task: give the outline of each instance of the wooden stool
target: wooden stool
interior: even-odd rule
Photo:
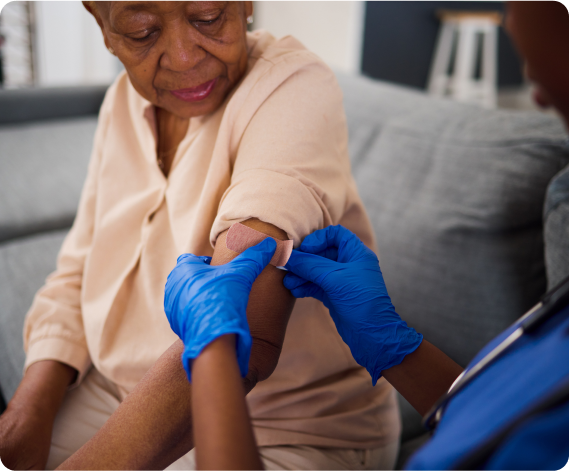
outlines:
[[[502,21],[502,14],[498,12],[474,12],[442,10],[436,13],[442,22],[430,74],[428,86],[428,93],[437,96],[447,96],[458,101],[477,104],[489,108],[496,108],[497,94],[497,38],[498,28]],[[480,49],[481,61],[481,69],[480,78],[475,78],[475,69],[478,58],[479,46],[478,36],[482,38],[482,45]],[[454,59],[454,69],[450,75],[448,73],[452,59]]]

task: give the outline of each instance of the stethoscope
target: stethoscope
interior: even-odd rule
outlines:
[[[511,334],[473,366],[461,374],[454,382],[449,389],[435,404],[423,419],[423,426],[428,430],[433,430],[438,424],[450,400],[454,398],[460,391],[506,351],[524,334],[533,332],[541,325],[569,303],[569,276],[541,298],[540,302],[514,323],[518,326]]]

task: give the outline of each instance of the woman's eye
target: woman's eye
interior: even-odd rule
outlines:
[[[212,19],[208,19],[196,20],[195,23],[200,26],[209,26],[215,24],[221,17],[221,15],[218,15],[218,16]]]
[[[144,42],[149,40],[154,36],[155,32],[156,31],[151,31],[142,36],[129,36],[129,40],[130,39],[137,42]]]

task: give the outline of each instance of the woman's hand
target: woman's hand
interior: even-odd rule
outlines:
[[[46,360],[32,364],[28,369],[6,410],[0,417],[0,457],[4,465],[10,469],[45,469],[50,449],[53,424],[67,389],[76,376],[77,371],[71,367],[53,360]]]
[[[50,449],[53,422],[37,414],[30,414],[25,411],[18,411],[8,408],[0,417],[0,457],[4,465],[9,469],[45,469]]]
[[[395,311],[386,288],[376,255],[359,240],[356,235],[341,226],[329,226],[306,237],[298,251],[294,250],[286,266],[291,273],[287,274],[284,280],[284,285],[296,298],[313,297],[322,301],[329,310],[339,333],[349,347],[356,361],[367,369],[371,376],[374,386],[384,370],[402,362],[406,355],[416,350],[421,343],[423,337],[404,322]]]
[[[186,254],[179,257],[177,265],[168,277],[165,290],[164,308],[172,329],[184,341],[185,348],[182,357],[183,365],[191,382],[190,360],[195,359],[207,345],[220,336],[227,334],[236,334],[237,359],[242,377],[247,374],[252,341],[247,320],[246,311],[250,292],[254,281],[271,260],[276,248],[275,239],[268,238],[255,246],[250,248],[225,265],[210,266],[211,258]]]

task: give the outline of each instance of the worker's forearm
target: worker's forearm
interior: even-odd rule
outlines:
[[[192,408],[196,447],[196,463],[198,469],[262,469],[245,400],[245,391],[240,376],[235,354],[235,335],[227,335],[219,338],[207,346],[192,363],[192,385],[193,389]]]
[[[383,371],[382,374],[387,381],[394,386],[405,399],[422,415],[426,414],[437,400],[447,391],[458,376],[462,373],[463,369],[440,350],[425,340],[423,340],[419,347],[413,352],[405,357],[402,363]]]
[[[163,354],[94,437],[61,465],[59,469],[163,469],[193,448],[191,420],[191,387],[181,363],[182,341],[177,341]]]
[[[9,409],[15,412],[29,413],[41,416],[47,420],[53,421],[60,407],[68,387],[72,383],[78,373],[74,368],[54,360],[45,360],[31,364],[27,370],[18,388],[8,406]]]

